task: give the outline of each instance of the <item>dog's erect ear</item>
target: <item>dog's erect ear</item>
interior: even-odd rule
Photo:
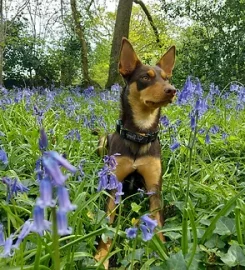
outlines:
[[[136,54],[130,42],[124,37],[123,37],[120,51],[119,66],[119,71],[122,76],[126,76],[130,74],[135,70],[136,66],[140,64],[141,63]]]
[[[157,64],[160,68],[164,70],[167,75],[168,76],[172,76],[172,71],[174,67],[175,61],[175,54],[176,50],[175,46],[173,46],[165,53]]]

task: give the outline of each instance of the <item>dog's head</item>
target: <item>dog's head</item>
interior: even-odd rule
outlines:
[[[129,87],[130,95],[132,102],[136,101],[140,101],[142,106],[151,109],[155,109],[164,106],[166,106],[173,101],[176,93],[176,89],[169,83],[169,79],[172,75],[172,71],[174,66],[175,60],[175,46],[173,46],[164,54],[156,65],[156,66],[143,65],[137,56],[130,42],[125,38],[123,38],[121,47],[119,63],[119,71],[125,80]]]

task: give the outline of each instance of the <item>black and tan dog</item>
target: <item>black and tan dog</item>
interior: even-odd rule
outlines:
[[[123,37],[121,48],[119,63],[119,71],[125,80],[126,84],[121,94],[121,108],[120,119],[117,123],[117,128],[116,132],[100,140],[100,152],[105,144],[108,150],[108,155],[119,153],[120,155],[116,156],[117,165],[115,173],[118,180],[122,182],[127,176],[133,173],[139,174],[144,180],[144,184],[147,191],[152,193],[150,200],[150,210],[152,217],[156,219],[159,227],[163,227],[163,221],[160,213],[162,206],[160,193],[162,184],[161,151],[160,144],[157,136],[160,114],[160,108],[171,103],[176,93],[175,89],[169,82],[175,62],[175,46],[171,47],[162,57],[155,67],[142,64],[129,41]],[[95,257],[98,261],[105,259],[108,254],[111,242],[104,243],[102,240],[98,247],[98,251]],[[115,193],[112,192],[112,196],[109,200],[107,207],[107,212],[110,218],[112,224],[115,216],[115,203],[113,198]],[[104,260],[105,269],[108,269],[108,260]],[[164,237],[160,232],[158,234],[161,240],[164,241]]]

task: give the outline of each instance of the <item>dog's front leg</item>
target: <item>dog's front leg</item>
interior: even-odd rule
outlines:
[[[114,172],[119,182],[121,182],[130,174],[135,170],[132,165],[133,164],[133,160],[127,157],[122,156],[118,156],[116,157],[117,165],[115,172]],[[108,255],[110,248],[112,240],[110,239],[109,238],[105,244],[102,239],[101,239],[97,249],[97,255],[96,253],[95,258],[98,262],[99,261],[105,260],[104,261],[103,264],[105,268],[105,269],[109,269],[109,261],[108,259],[104,260]],[[111,195],[108,200],[107,205],[107,209],[106,209],[108,217],[109,217],[109,224],[112,224],[114,221],[116,213],[115,209],[116,207],[115,200],[115,196],[116,190],[112,190],[114,191],[111,191]]]
[[[138,172],[143,176],[145,183],[146,188],[148,193],[151,193],[150,198],[150,211],[153,218],[157,221],[159,227],[160,229],[163,225],[162,210],[161,189],[161,179],[162,175],[161,162],[160,158],[157,158],[149,156],[147,157],[141,158],[140,163],[143,164],[138,167]],[[158,233],[159,238],[160,238],[164,243],[165,239],[162,233]]]

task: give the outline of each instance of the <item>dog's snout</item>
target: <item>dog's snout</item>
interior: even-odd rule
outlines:
[[[166,94],[170,94],[175,95],[176,93],[176,89],[172,88],[167,88],[164,90]]]

